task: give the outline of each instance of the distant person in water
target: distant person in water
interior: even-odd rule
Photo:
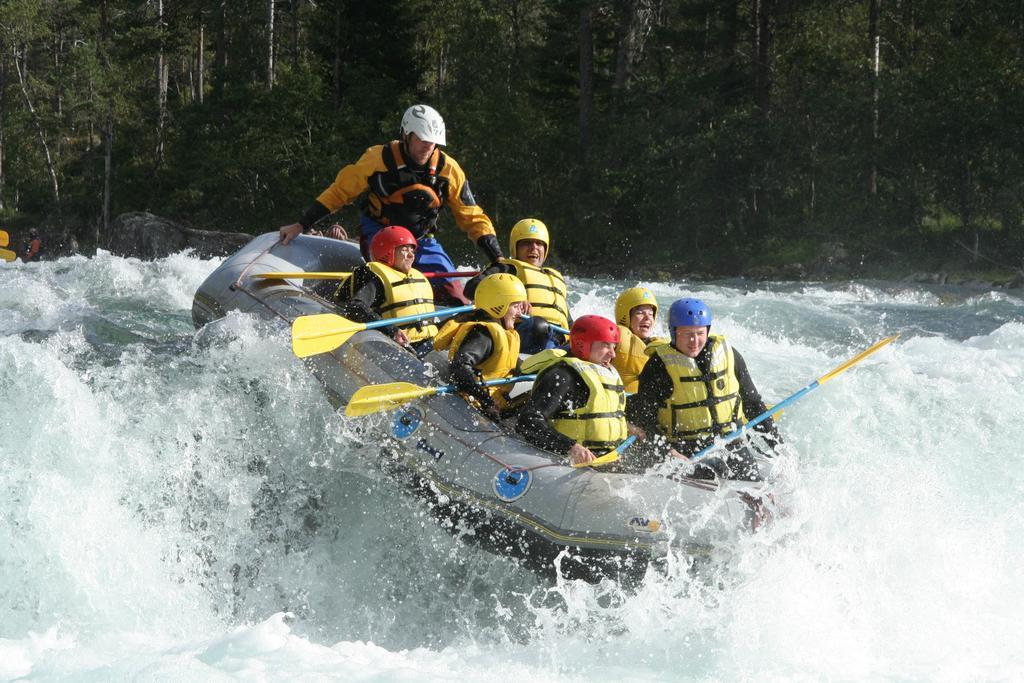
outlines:
[[[704,301],[690,298],[674,301],[669,312],[670,342],[651,344],[646,351],[650,358],[639,375],[637,393],[628,400],[627,419],[643,430],[647,441],[639,450],[655,462],[669,456],[687,459],[713,442],[714,438],[734,431],[767,409],[749,373],[743,357],[727,341],[723,335],[711,335],[712,315]],[[757,478],[756,466],[747,450],[737,443],[737,448],[723,459],[711,456],[697,465],[696,475],[704,478],[721,477],[748,479]],[[754,427],[773,446],[782,441],[772,419],[768,419]]]
[[[41,247],[41,241],[39,237],[38,232],[34,227],[29,232],[29,239],[24,246],[21,255],[22,262],[30,262],[39,258]]]
[[[364,196],[360,228],[360,245],[365,260],[371,261],[369,246],[374,236],[387,225],[405,226],[418,241],[414,267],[425,272],[451,272],[457,269],[435,236],[437,220],[442,206],[449,207],[457,226],[480,248],[489,264],[503,256],[491,220],[477,204],[464,171],[454,159],[440,150],[446,143],[446,125],[437,110],[420,103],[408,108],[402,118],[399,139],[383,145],[372,146],[354,163],[341,169],[332,185],[325,189],[307,209],[298,222],[283,226],[279,230],[284,245],[301,232],[310,230],[317,221]],[[464,301],[451,290],[450,279],[435,278],[432,284],[437,294]]]
[[[342,315],[357,322],[365,323],[427,313],[434,310],[433,292],[425,276],[413,267],[417,243],[411,232],[400,226],[389,226],[375,234],[370,246],[372,261],[355,269],[336,289],[335,298]],[[422,320],[391,327],[380,328],[380,332],[393,337],[395,341],[421,355],[432,349],[432,340],[438,329],[431,320]]]
[[[502,258],[484,270],[480,275],[466,283],[465,292],[471,297],[476,287],[484,278],[497,273],[508,273],[514,275],[523,282],[529,298],[528,313],[532,318],[516,324],[522,340],[522,352],[531,354],[562,345],[565,341],[564,335],[549,327],[548,323],[567,329],[572,325],[572,318],[569,311],[565,281],[560,272],[544,265],[550,249],[550,238],[547,226],[535,217],[519,220],[512,228],[509,240],[510,258]]]
[[[653,343],[666,343],[667,339],[653,337],[658,311],[658,304],[651,290],[640,287],[634,287],[624,291],[616,300],[615,315],[620,332],[620,341],[616,349],[616,355],[612,362],[622,378],[625,391],[632,394],[638,392],[639,376],[649,357],[645,350]]]

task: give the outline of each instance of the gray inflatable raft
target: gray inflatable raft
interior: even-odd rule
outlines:
[[[696,480],[676,473],[628,474],[565,466],[563,458],[538,449],[500,428],[456,395],[444,394],[420,399],[385,414],[360,418],[380,443],[385,470],[424,499],[448,528],[473,529],[461,537],[546,571],[554,570],[556,560],[562,575],[592,579],[607,576],[638,575],[673,549],[699,555],[733,544],[739,535],[754,531],[772,516],[760,483]],[[253,274],[272,271],[349,271],[363,262],[355,243],[302,235],[286,246],[279,244],[275,232],[254,239],[212,273],[196,292],[192,317],[197,328],[237,310],[290,325],[297,316],[337,312],[323,294],[337,286],[336,281],[254,279]],[[303,361],[322,384],[331,403],[341,409],[356,390],[367,384],[403,381],[433,386],[445,363],[442,354],[432,353],[423,363],[378,331],[361,331],[336,350]]]

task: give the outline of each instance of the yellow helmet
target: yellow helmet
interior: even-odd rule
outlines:
[[[507,313],[511,305],[518,302],[523,302],[527,300],[527,293],[525,287],[520,279],[509,273],[497,273],[488,276],[479,283],[474,294],[474,304],[476,308],[484,311],[494,318],[499,319]]]
[[[649,305],[653,306],[655,319],[659,310],[656,298],[650,290],[642,287],[635,287],[626,290],[617,298],[615,306],[615,312],[616,322],[626,327],[629,327],[629,319],[632,309],[641,305]]]
[[[510,234],[509,249],[511,258],[516,258],[516,246],[519,241],[525,239],[532,239],[540,241],[545,244],[545,258],[549,255],[550,249],[549,233],[545,224],[540,220],[533,218],[527,218],[519,221],[513,226]]]

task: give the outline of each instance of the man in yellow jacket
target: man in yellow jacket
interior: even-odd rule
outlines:
[[[279,228],[282,243],[286,244],[297,235],[309,229],[319,220],[364,196],[360,226],[360,244],[365,260],[370,261],[369,244],[375,234],[387,225],[405,226],[418,241],[415,266],[423,272],[451,272],[456,268],[443,247],[434,237],[438,215],[442,206],[448,206],[458,226],[481,250],[491,264],[503,256],[493,225],[483,210],[477,205],[464,171],[458,163],[439,149],[446,144],[445,124],[439,113],[427,105],[419,104],[408,108],[402,118],[399,140],[370,147],[356,162],[341,169],[333,183],[308,207],[298,222]],[[445,278],[435,278],[432,283],[437,294],[443,293],[449,284]]]

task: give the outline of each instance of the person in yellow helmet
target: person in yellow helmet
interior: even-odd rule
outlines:
[[[543,321],[568,329],[573,321],[568,307],[566,286],[562,274],[554,269],[543,265],[550,252],[550,238],[547,226],[537,218],[527,218],[519,221],[512,228],[509,240],[509,250],[512,256],[508,258],[502,258],[465,284],[464,292],[470,297],[483,278],[496,273],[508,273],[514,275],[524,283],[528,295],[530,320],[524,320],[517,328],[522,339],[522,353],[535,353],[564,344],[564,336],[545,325]]]
[[[413,267],[417,242],[410,231],[401,226],[388,226],[376,234],[371,242],[372,261],[355,269],[349,277],[342,281],[335,293],[335,299],[343,316],[363,323],[430,312],[434,310],[433,290],[422,273]],[[432,349],[432,340],[437,332],[436,326],[429,319],[393,327],[380,328],[381,332],[393,337],[399,344],[408,347],[418,355],[424,355]]]
[[[666,343],[667,339],[654,337],[654,326],[658,312],[658,303],[652,292],[644,287],[633,287],[622,292],[616,300],[615,309],[615,316],[620,332],[620,341],[616,349],[616,356],[612,362],[622,378],[626,392],[633,394],[637,392],[639,376],[648,359],[648,355],[644,352],[650,343]]]
[[[451,272],[456,270],[454,263],[434,236],[440,210],[444,205],[449,208],[457,225],[483,252],[489,263],[497,261],[502,254],[491,220],[477,204],[464,171],[454,159],[440,150],[446,143],[445,123],[439,113],[429,105],[417,104],[408,108],[402,116],[399,139],[383,145],[372,146],[354,163],[341,169],[333,183],[318,196],[297,222],[279,228],[282,243],[286,244],[302,232],[308,232],[318,221],[363,197],[360,227],[360,245],[365,260],[370,261],[369,244],[375,234],[387,225],[400,225],[410,230],[418,242],[414,267],[429,272]],[[432,284],[440,300],[466,302],[453,287],[459,280],[434,278]],[[342,233],[332,228],[328,235],[334,236]]]
[[[508,386],[481,387],[478,382],[506,377],[513,374],[519,363],[520,338],[514,327],[525,308],[527,296],[523,283],[511,274],[497,273],[484,279],[474,291],[474,304],[477,310],[448,321],[442,326],[434,340],[435,349],[449,351],[449,380],[462,392],[473,398],[487,415],[493,418],[499,417],[501,409],[507,406]]]

